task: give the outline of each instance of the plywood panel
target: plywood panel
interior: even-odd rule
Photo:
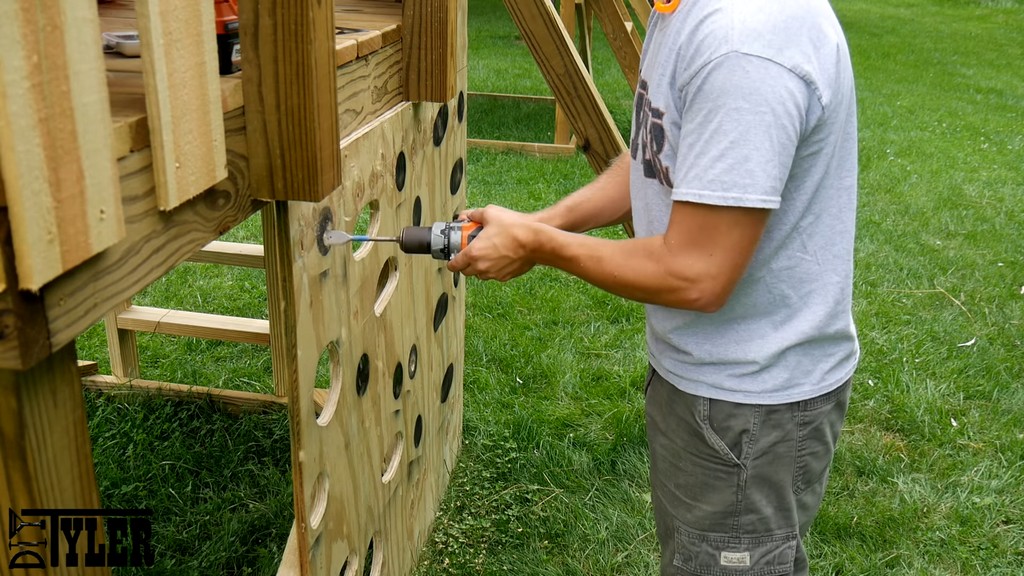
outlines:
[[[276,203],[271,214],[265,213],[268,275],[275,381],[286,382],[292,428],[296,520],[294,538],[281,573],[294,573],[296,562],[304,574],[409,574],[425,541],[453,467],[461,439],[465,285],[440,262],[424,255],[404,255],[393,244],[365,245],[354,253],[350,246],[318,246],[318,231],[329,227],[352,232],[364,207],[371,206],[370,231],[390,235],[413,223],[417,211],[422,224],[451,219],[465,204],[465,182],[461,175],[465,154],[465,117],[458,114],[456,97],[444,105],[405,103],[341,143],[342,187],[320,203]],[[318,363],[325,354],[332,369],[332,387],[318,418],[316,379]],[[373,566],[366,566],[367,552],[373,541]],[[465,69],[461,70],[459,86],[465,86]],[[405,171],[396,169],[404,156]]]
[[[175,2],[171,0],[136,0],[139,31],[143,53],[143,75],[159,207],[164,210],[172,209],[227,177],[225,141],[213,6],[212,2]]]
[[[120,240],[124,234],[117,170],[112,155],[112,131],[96,7],[91,2],[53,2],[49,0],[26,0],[5,3],[4,17],[0,19],[0,164],[12,230],[20,289],[37,290],[46,283]]]

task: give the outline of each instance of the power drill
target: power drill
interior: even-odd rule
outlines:
[[[430,254],[434,259],[447,261],[452,259],[475,239],[483,229],[480,223],[469,221],[456,221],[452,222],[438,222],[429,227],[423,226],[404,227],[399,236],[389,237],[376,237],[364,235],[351,235],[342,231],[328,230],[323,234],[323,242],[327,245],[342,245],[353,241],[362,242],[395,242],[405,254]]]
[[[214,0],[214,4],[218,51],[219,70],[221,75],[228,75],[239,71],[241,62],[239,27],[239,16],[237,0]]]

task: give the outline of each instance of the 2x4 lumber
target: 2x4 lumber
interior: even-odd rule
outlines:
[[[551,144],[524,142],[519,142],[479,139],[469,139],[466,144],[473,148],[500,151],[513,151],[539,157],[570,156],[576,153],[576,146],[569,144]]]
[[[134,153],[119,161],[127,230],[126,239],[50,283],[43,292],[51,346],[58,347],[70,342],[120,302],[128,299],[181,263],[200,248],[251,216],[264,204],[251,196],[246,150],[245,120],[241,109],[225,116],[230,178],[222,181],[199,197],[169,212],[160,211],[156,203],[150,148]]]
[[[99,372],[99,367],[97,362],[93,361],[78,360],[77,363],[78,373],[80,378],[97,375]]]
[[[336,189],[340,176],[338,150],[339,139],[336,95],[334,9],[333,3],[314,0],[247,0],[240,4],[241,45],[246,122],[251,175],[256,197],[273,200],[319,201]]]
[[[169,398],[189,400],[205,400],[215,403],[231,413],[248,413],[282,409],[287,406],[287,399],[275,395],[200,386],[194,386],[139,379],[127,379],[105,375],[94,375],[81,378],[81,385],[84,389],[104,393],[146,393]]]
[[[649,0],[628,0],[642,26],[646,27],[649,22],[652,11],[652,7]]]
[[[587,0],[591,4],[623,73],[632,91],[636,92],[639,76],[641,45],[641,40],[633,25],[632,18],[622,0]]]
[[[373,121],[386,111],[402,102],[404,98],[404,81],[402,63],[402,48],[400,43],[385,47],[379,51],[337,69],[337,104],[339,133],[340,139],[344,139],[363,126]]]
[[[74,345],[64,347],[31,369],[23,372],[0,370],[0,460],[0,503],[16,512],[26,509],[98,509],[100,504],[93,464],[91,447]],[[110,575],[109,569],[93,567],[68,568],[62,561],[61,566],[25,572],[35,574],[51,575],[72,573],[92,576]],[[0,547],[0,564],[7,569],[15,554],[27,548],[5,545]],[[49,565],[48,549],[44,549],[44,562]],[[27,537],[37,536],[29,528],[24,531]],[[11,543],[16,540],[11,534]]]
[[[194,263],[204,263],[261,269],[265,267],[264,260],[264,249],[262,245],[219,241],[212,241],[187,259]]]
[[[142,61],[151,144],[153,148],[158,200],[161,209],[170,210],[227,177],[223,119],[220,100],[219,72],[213,2],[176,2],[172,0],[137,0],[135,4],[143,55]]]
[[[578,139],[580,148],[585,154],[595,172],[603,172],[613,160],[626,150],[626,145],[583,62],[552,4],[547,0],[505,0],[505,4],[539,66],[541,71],[559,103],[563,108]]]
[[[140,364],[137,341],[135,331],[119,328],[117,321],[118,315],[132,308],[131,300],[120,303],[104,317],[104,325],[108,347],[108,351],[112,373],[116,376],[122,378],[140,378]]]
[[[132,306],[116,315],[116,325],[118,329],[169,335],[228,341],[270,346],[270,330],[268,320],[254,319],[141,306]]]
[[[111,152],[113,140],[98,21],[95,3],[25,0],[5,3],[5,13],[0,23],[0,162],[13,236],[19,288],[35,291],[54,278],[119,241],[125,234],[116,164]]]
[[[458,57],[459,43],[459,27],[458,2],[450,0],[403,0],[403,33],[406,100],[417,102],[427,102],[444,103],[455,97],[460,62]]]

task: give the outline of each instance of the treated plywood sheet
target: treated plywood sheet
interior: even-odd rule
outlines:
[[[292,434],[296,524],[282,570],[305,574],[370,573],[381,576],[410,574],[439,505],[461,442],[465,287],[461,278],[448,272],[443,263],[421,255],[406,255],[391,244],[319,247],[318,232],[328,227],[353,232],[361,213],[368,214],[370,233],[392,234],[409,225],[448,220],[465,205],[465,116],[458,114],[457,97],[444,105],[403,103],[341,142],[342,185],[321,203],[277,203],[265,218],[268,274],[275,380],[287,384]],[[329,392],[316,388],[319,365],[330,366]],[[465,69],[461,70],[459,86],[465,87]],[[366,565],[372,544],[372,565]]]
[[[29,0],[5,3],[8,8],[0,23],[0,154],[5,195],[9,209],[19,287],[34,291],[63,273],[119,241],[125,235],[117,170],[112,151],[113,138],[106,85],[104,79],[98,19],[94,4],[86,2],[52,2],[48,0]]]

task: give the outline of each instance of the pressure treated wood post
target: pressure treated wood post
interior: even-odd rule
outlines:
[[[28,371],[0,370],[0,500],[0,504],[16,514],[23,509],[98,509],[100,504],[93,465],[91,448],[74,346],[69,344]],[[48,541],[43,556],[49,568],[24,573],[47,575],[68,574],[98,576],[110,573],[108,568],[69,568],[62,554],[56,567],[52,566],[49,551],[54,546],[66,547],[67,543],[61,539],[57,542]],[[0,548],[0,565],[6,570],[16,554],[29,548],[9,545],[5,542]],[[85,549],[84,542],[77,547],[80,551]]]
[[[335,54],[334,2],[320,0],[248,0],[240,3],[241,44],[247,139],[253,194],[263,199],[319,201],[331,193],[340,181]]]
[[[427,102],[444,103],[455,97],[460,61],[458,18],[458,2],[454,0],[405,0],[403,4],[403,67],[405,75],[406,101]]]

